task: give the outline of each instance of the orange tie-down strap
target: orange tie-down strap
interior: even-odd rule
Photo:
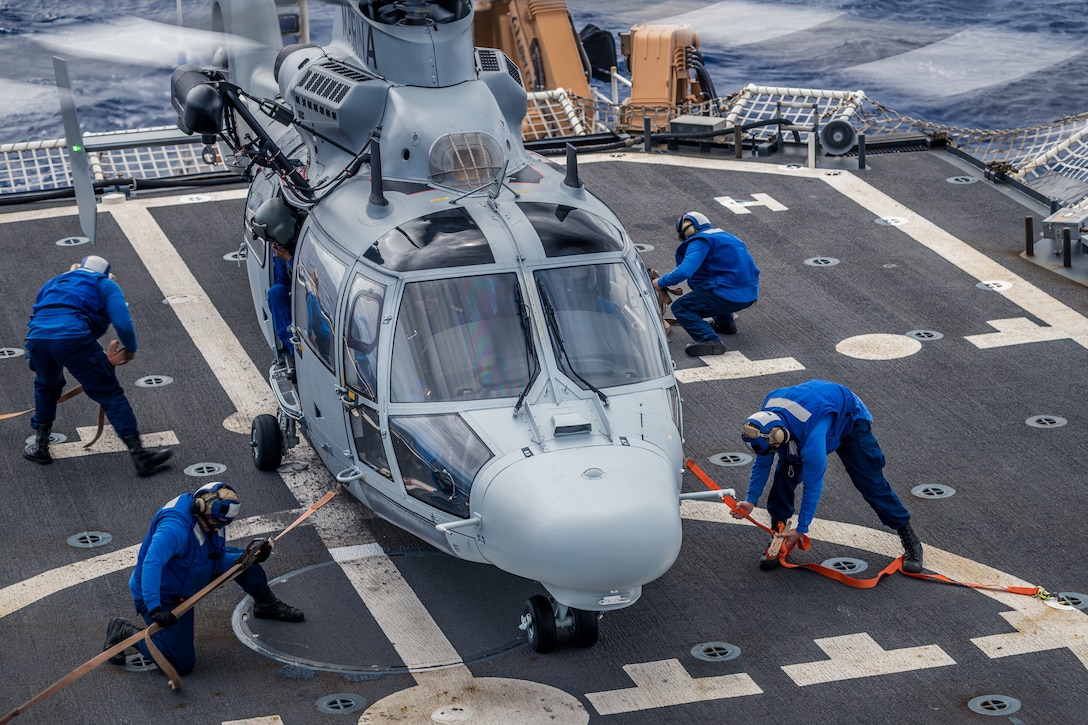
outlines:
[[[102,652],[73,670],[31,699],[0,718],[0,725],[4,725],[19,715],[65,688],[115,655],[134,645],[140,640],[144,640],[152,659],[168,678],[169,687],[177,692],[181,687],[181,679],[176,670],[154,645],[151,636],[162,628],[156,622]],[[339,486],[312,505],[279,534],[266,539],[255,539],[250,541],[239,561],[195,594],[180,603],[172,612],[176,617],[180,617],[204,597],[234,579],[253,563],[258,550],[265,542],[274,543],[331,500],[340,490]]]
[[[899,556],[874,577],[869,579],[860,579],[849,576],[837,570],[815,563],[794,564],[787,561],[788,554],[794,547],[806,551],[811,548],[811,541],[807,535],[803,534],[797,547],[782,545],[776,548],[780,565],[790,569],[807,569],[823,575],[853,588],[866,589],[875,587],[884,576],[898,572],[913,578],[938,582],[979,589],[1002,591],[1044,599],[1048,599],[1052,596],[1040,586],[1025,587],[1005,586],[956,581],[939,574],[912,573],[902,570],[904,555]],[[771,545],[767,553],[773,556],[778,533],[739,510],[736,501],[728,495],[722,497],[723,502],[733,510],[773,537]],[[689,459],[684,464],[704,485],[713,490],[722,489],[693,461]]]

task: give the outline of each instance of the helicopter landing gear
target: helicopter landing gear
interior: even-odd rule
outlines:
[[[570,608],[542,595],[533,595],[527,602],[521,618],[520,628],[526,632],[530,649],[537,653],[544,654],[554,650],[559,640],[559,629],[569,630],[571,642],[578,647],[587,648],[597,643],[599,635],[599,616],[597,612]]]
[[[263,471],[272,471],[277,469],[281,463],[284,451],[283,437],[277,418],[269,414],[260,414],[254,418],[251,428],[251,438],[250,442],[254,463],[257,469]]]

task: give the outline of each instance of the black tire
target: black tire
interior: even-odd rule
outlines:
[[[557,634],[554,614],[549,599],[542,595],[534,595],[527,601],[524,612],[530,617],[526,632],[530,649],[537,653],[544,654],[553,651],[557,642]]]
[[[273,471],[277,469],[282,461],[283,451],[283,439],[277,418],[269,414],[261,414],[254,418],[251,428],[251,446],[254,463],[257,469],[263,471]]]
[[[577,647],[587,648],[591,647],[597,643],[599,635],[599,621],[597,612],[571,608],[571,613],[573,618],[572,633],[572,641]]]

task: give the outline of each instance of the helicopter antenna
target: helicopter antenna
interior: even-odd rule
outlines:
[[[370,156],[371,172],[371,192],[369,201],[372,206],[383,207],[388,206],[388,201],[384,196],[383,180],[381,166],[380,141],[381,126],[374,129],[371,139],[371,152]]]
[[[577,156],[577,151],[573,144],[566,143],[566,176],[564,180],[565,185],[572,188],[579,189],[583,187],[583,185],[579,178]]]

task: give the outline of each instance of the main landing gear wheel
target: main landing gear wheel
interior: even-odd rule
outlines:
[[[597,643],[599,634],[599,620],[597,612],[571,608],[572,620],[572,640],[577,647],[588,648]]]
[[[534,595],[527,601],[522,618],[522,627],[527,634],[529,646],[532,651],[542,654],[550,652],[555,648],[557,640],[557,632],[555,618],[551,603],[548,598],[542,595]]]
[[[260,414],[254,418],[251,428],[251,438],[250,442],[254,463],[257,469],[263,471],[273,471],[277,469],[282,461],[283,451],[283,439],[277,418],[269,414]]]

